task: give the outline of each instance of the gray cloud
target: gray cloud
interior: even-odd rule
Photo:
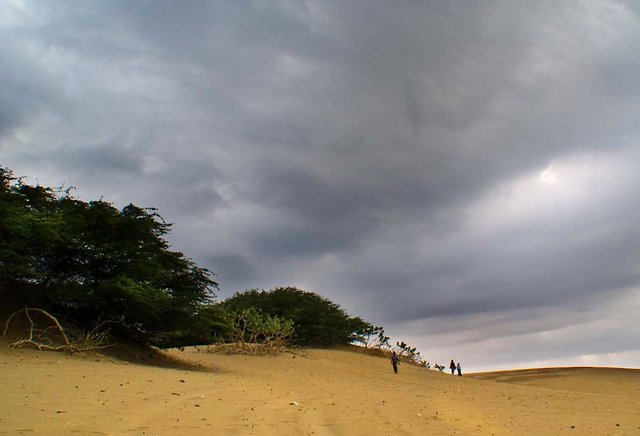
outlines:
[[[0,79],[4,85],[0,88],[0,135],[5,136],[12,134],[12,130],[26,121],[38,115],[47,106],[57,103],[58,96],[55,87],[46,71],[40,71],[30,63],[29,52],[33,50],[28,41],[22,40],[14,41],[12,31],[0,27]],[[21,32],[17,32],[19,36],[24,36]]]
[[[458,347],[503,340],[491,358],[474,356],[483,365],[517,363],[509,350],[519,338],[502,337],[490,326],[497,315],[502,329],[516,328],[533,343],[526,354],[528,361],[544,361],[549,350],[535,337],[549,307],[563,309],[558,330],[579,320],[579,308],[607,298],[623,300],[637,296],[639,247],[636,162],[640,137],[640,63],[635,53],[640,31],[640,17],[633,3],[589,1],[568,5],[506,2],[425,4],[418,2],[280,2],[109,2],[58,2],[35,7],[10,3],[0,16],[0,78],[0,150],[2,163],[48,184],[77,185],[79,196],[156,207],[174,226],[171,243],[219,275],[222,297],[241,289],[287,284],[302,285],[335,299],[348,309],[428,347],[429,327]],[[592,350],[587,334],[575,334],[565,357]],[[625,327],[611,325],[598,341],[620,350],[624,343],[609,340]],[[476,322],[475,336],[459,335],[457,323]],[[533,313],[530,323],[519,322],[524,310]]]

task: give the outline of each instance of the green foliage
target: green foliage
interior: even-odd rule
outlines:
[[[253,308],[242,309],[242,310],[235,315],[234,327],[243,333],[243,340],[250,341],[260,342],[262,336],[273,336],[277,335],[290,336],[294,333],[293,320],[279,318],[278,316],[273,316],[263,313],[260,310]]]
[[[187,317],[181,319],[170,332],[165,332],[161,340],[162,345],[166,347],[173,347],[210,344],[212,343],[221,342],[232,334],[233,328],[233,319],[231,315],[226,312],[220,304],[207,304],[198,308],[196,312]]]
[[[363,329],[368,324],[359,318],[350,316],[336,304],[314,293],[298,289],[294,287],[280,287],[269,291],[251,290],[236,294],[222,303],[231,310],[236,312],[245,309],[254,308],[272,316],[292,320],[295,328],[294,343],[298,345],[331,346],[350,343],[354,337],[354,333]]]
[[[35,306],[72,319],[80,325],[89,325],[100,319],[118,320],[113,329],[119,335],[158,345],[174,344],[180,341],[206,343],[213,333],[227,325],[219,308],[210,308],[217,283],[211,279],[211,272],[198,266],[179,252],[171,251],[165,238],[171,227],[152,209],[146,209],[130,204],[121,210],[102,200],[86,202],[73,198],[68,192],[40,186],[31,186],[14,177],[10,170],[0,167],[0,299],[10,307]]]
[[[397,342],[396,345],[398,354],[401,359],[410,363],[420,366],[425,366],[426,364],[422,359],[420,351],[419,353],[416,347],[411,347],[403,341],[401,342]]]
[[[383,327],[373,325],[365,322],[363,328],[355,332],[354,335],[353,342],[358,345],[362,346],[365,348],[390,349],[391,347],[389,342],[390,338],[386,335]]]
[[[283,351],[290,345],[294,332],[293,321],[264,313],[256,308],[245,308],[237,312],[233,313],[234,321],[231,336],[233,351],[237,351],[252,354],[260,354]]]

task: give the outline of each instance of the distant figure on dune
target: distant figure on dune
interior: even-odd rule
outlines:
[[[458,376],[462,376],[462,369],[459,361],[457,364],[457,366]]]
[[[391,358],[391,362],[393,367],[394,373],[397,374],[398,373],[398,369],[399,359],[397,353],[394,351],[392,354]]]
[[[456,365],[454,361],[453,362],[453,358],[450,363],[451,374],[454,375],[456,370]]]

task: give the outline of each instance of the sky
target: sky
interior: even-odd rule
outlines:
[[[430,363],[461,362],[466,371],[560,365],[640,366],[640,97],[640,7],[633,1],[347,1],[39,1],[1,0],[0,9],[0,163],[32,183],[76,188],[75,195],[87,201],[102,198],[121,208],[129,203],[156,208],[172,225],[171,246],[217,274],[219,301],[246,289],[292,285],[315,292],[340,304],[348,313],[385,327],[386,334],[415,346]]]

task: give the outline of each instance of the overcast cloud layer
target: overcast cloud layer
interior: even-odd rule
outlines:
[[[223,299],[240,290],[291,284],[317,292],[338,302],[350,313],[384,326],[394,339],[416,344],[428,361],[446,363],[453,357],[469,370],[546,365],[587,365],[640,366],[640,170],[640,12],[636,3],[619,1],[546,2],[288,1],[154,2],[80,1],[27,2],[3,1],[0,18],[0,163],[40,184],[76,186],[79,197],[154,207],[175,226],[170,238],[175,248],[217,273]]]

